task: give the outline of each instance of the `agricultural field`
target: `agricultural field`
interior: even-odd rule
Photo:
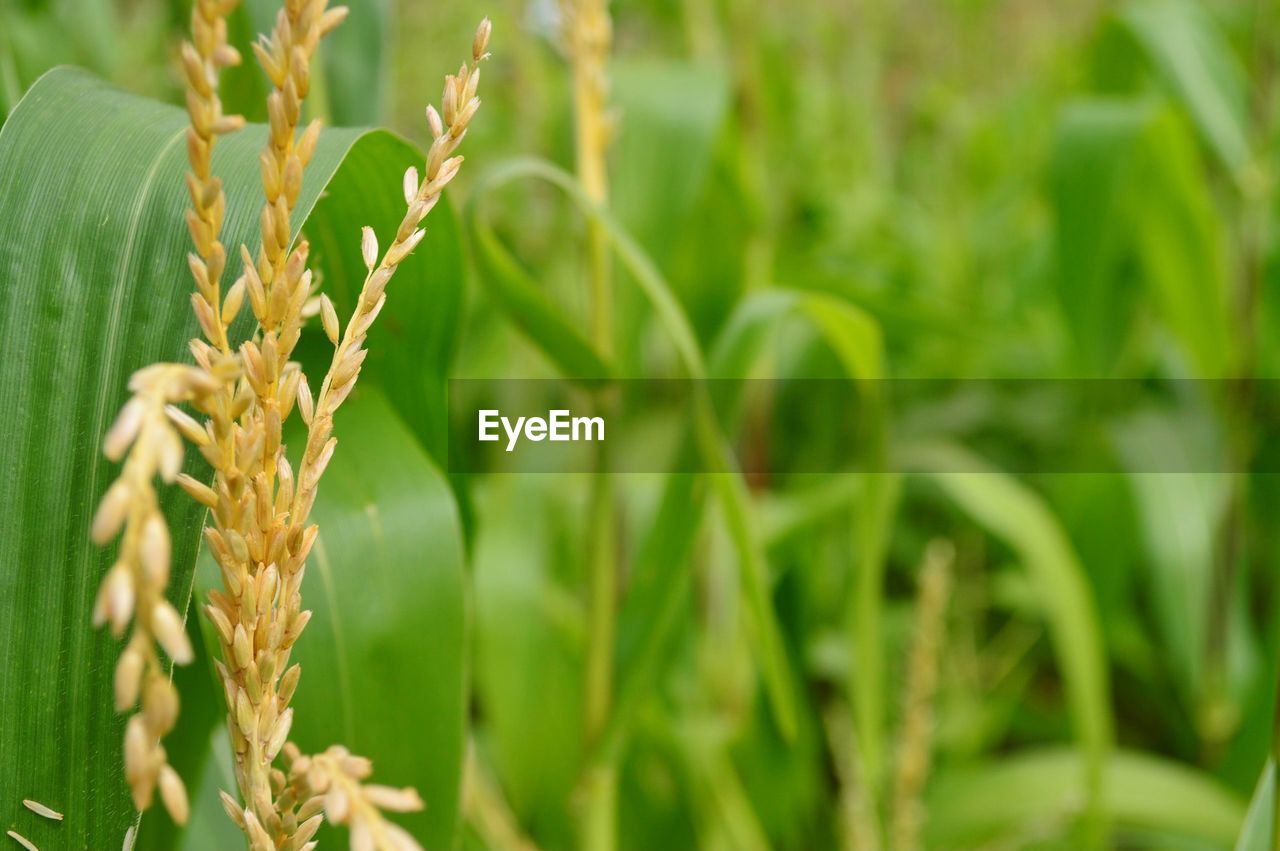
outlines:
[[[315,848],[535,851],[1280,851],[1280,531],[1280,5],[1270,0],[847,0],[360,0],[0,0],[0,826],[12,848],[297,851]]]

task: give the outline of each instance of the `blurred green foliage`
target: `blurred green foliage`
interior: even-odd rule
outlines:
[[[416,392],[396,382],[416,367],[388,353],[390,403],[436,459],[444,378],[684,375],[692,350],[714,376],[1195,379],[1280,377],[1280,193],[1280,6],[1266,0],[1126,0],[1122,2],[616,0],[612,93],[617,122],[606,213],[531,177],[574,167],[569,79],[551,0],[495,0],[490,4],[401,1],[355,8],[347,42],[335,43],[321,111],[338,123],[386,123],[415,141],[426,138],[421,111],[482,13],[495,18],[494,53],[457,190],[469,258],[448,276],[467,286],[413,304],[429,346]],[[930,475],[797,476],[782,468],[726,497],[716,476],[618,477],[620,610],[614,719],[604,744],[582,740],[590,483],[586,477],[454,476],[467,537],[472,764],[463,811],[463,847],[575,846],[584,770],[602,759],[618,767],[620,849],[901,847],[888,827],[907,805],[895,790],[919,565],[930,540],[953,542],[955,579],[939,654],[921,825],[926,848],[1271,849],[1275,806],[1272,752],[1280,639],[1278,480],[1263,463],[1268,438],[1241,416],[1242,399],[1204,383],[1211,420],[1189,434],[1184,400],[1154,391],[1104,427],[1106,450],[1088,473],[1004,475],[969,445],[991,424],[1021,423],[1028,443],[1084,428],[1077,412],[1044,412],[1034,399],[966,391],[881,413],[885,452],[927,459]],[[181,2],[0,2],[0,95],[8,107],[45,67],[74,61],[137,91],[172,99]],[[616,344],[608,360],[586,340],[584,221],[607,217],[618,249]],[[847,424],[805,418],[802,398],[719,421],[728,442],[803,446],[839,442]],[[1193,459],[1201,473],[1151,473],[1168,456]],[[655,429],[675,450],[693,451],[697,436]]]

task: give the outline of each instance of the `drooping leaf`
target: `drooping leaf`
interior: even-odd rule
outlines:
[[[633,582],[619,616],[619,698],[615,722],[610,724],[611,735],[622,735],[639,703],[654,686],[683,606],[687,604],[690,581],[687,557],[699,527],[705,505],[706,484],[687,474],[668,476],[655,518],[641,543],[635,561]],[[809,322],[838,357],[850,379],[872,382],[882,377],[882,344],[878,327],[865,313],[838,298],[823,294],[781,290],[759,294],[745,301],[729,318],[709,360],[708,374],[717,380],[736,379],[749,375],[771,332],[790,319]],[[862,636],[879,628],[874,604],[857,623]],[[873,557],[867,567],[867,585],[875,587],[881,574],[880,563]],[[867,654],[877,654],[877,641],[866,640]],[[880,695],[869,689],[869,699],[877,705]],[[734,408],[734,400],[722,398],[720,402]]]
[[[1127,343],[1136,299],[1139,291],[1179,345],[1196,374],[1206,377],[1230,376],[1236,348],[1229,324],[1227,273],[1222,231],[1189,130],[1171,108],[1148,100],[1081,100],[1067,105],[1061,116],[1052,158],[1051,186],[1057,229],[1056,287],[1080,357],[1079,372],[1090,375],[1106,375]],[[1144,286],[1135,290],[1134,278]]]
[[[689,213],[709,169],[717,135],[725,119],[729,96],[729,82],[723,70],[661,60],[618,62],[611,71],[613,99],[619,109],[618,137],[612,156],[611,206],[623,226],[665,267],[665,260]]]
[[[709,367],[711,376],[723,379],[741,378],[749,374],[750,368],[770,334],[776,331],[780,323],[789,320],[807,321],[817,329],[825,343],[835,352],[846,376],[852,380],[871,383],[883,378],[885,373],[883,343],[878,325],[866,312],[839,297],[828,294],[780,289],[757,294],[743,301],[727,323],[713,350]]]
[[[1117,266],[1128,248],[1122,211],[1131,158],[1140,154],[1136,140],[1149,110],[1143,105],[1112,101],[1086,101],[1069,105],[1061,116],[1051,161],[1050,190],[1056,216],[1057,291],[1085,373],[1101,373],[1115,361],[1125,341],[1133,308],[1133,288],[1117,284]]]
[[[700,223],[695,218],[695,206],[705,194],[718,138],[726,122],[730,91],[728,75],[721,69],[665,59],[619,60],[611,68],[611,99],[618,117],[617,138],[610,154],[610,206],[624,227],[659,265],[687,310],[706,298],[705,289],[718,283],[702,270],[677,281],[674,276],[677,248]],[[617,291],[618,315],[636,317],[618,325],[616,347],[623,363],[635,363],[646,326],[647,309],[642,295],[630,287]],[[698,317],[690,313],[696,328]]]
[[[991,843],[1030,839],[1043,826],[1071,819],[1079,810],[1078,792],[1087,770],[1081,755],[1061,748],[1028,752],[986,765],[940,773],[929,790],[927,828],[930,844],[959,849],[989,847]],[[1244,804],[1215,780],[1180,764],[1143,754],[1121,751],[1109,756],[1103,768],[1103,806],[1117,828],[1143,828],[1207,841],[1224,848],[1232,842],[1244,818]]]
[[[827,346],[833,351],[847,379],[861,385],[870,445],[860,448],[868,470],[859,476],[861,489],[855,504],[854,538],[855,542],[854,589],[847,602],[846,620],[855,673],[846,684],[854,710],[862,758],[869,779],[864,788],[871,801],[876,801],[888,751],[884,733],[885,700],[885,662],[882,635],[883,584],[888,538],[896,508],[899,480],[884,464],[882,389],[879,383],[885,376],[883,341],[878,324],[861,309],[833,295],[780,290],[762,293],[745,300],[727,322],[712,357],[712,375],[722,379],[748,376],[767,335],[791,318],[810,323]]]
[[[1175,94],[1192,116],[1202,136],[1227,168],[1234,173],[1246,165],[1250,154],[1247,132],[1248,112],[1246,76],[1225,35],[1207,7],[1189,0],[1133,0],[1123,7],[1119,17],[1146,52],[1158,75]]]
[[[133,818],[121,767],[122,719],[111,711],[111,675],[120,643],[89,627],[89,610],[113,551],[93,548],[86,533],[93,509],[116,470],[99,454],[102,434],[125,399],[128,374],[156,360],[184,360],[186,342],[197,332],[188,299],[184,137],[187,121],[183,111],[118,92],[77,70],[55,70],[35,85],[0,130],[0,323],[9,341],[0,377],[6,403],[0,411],[10,465],[0,481],[0,636],[25,652],[7,655],[0,667],[0,757],[7,767],[0,782],[5,801],[34,797],[66,809],[66,822],[32,832],[32,839],[59,847],[117,846]],[[382,133],[333,129],[322,135],[295,214],[295,226],[305,222],[322,190],[342,167],[374,168],[370,177],[397,187],[403,169],[421,157],[413,148]],[[259,198],[257,158],[265,129],[254,127],[226,139],[216,150],[215,165],[230,198],[224,233],[226,244],[256,243]],[[170,596],[181,609],[187,607],[201,513],[179,492],[162,494],[176,545]],[[410,289],[425,260],[409,260],[395,282]],[[361,221],[362,196],[345,197],[353,222]]]
[[[1033,491],[1011,478],[984,467],[981,462],[955,447],[942,447],[912,455],[911,466],[920,469],[980,525],[1005,542],[1015,552],[1031,577],[1037,600],[1047,622],[1058,664],[1065,682],[1073,729],[1082,749],[1083,767],[1078,793],[1085,803],[1085,814],[1097,825],[1104,816],[1105,768],[1113,746],[1109,675],[1104,639],[1086,575],[1054,514]]]
[[[480,276],[487,286],[490,294],[515,325],[524,332],[565,376],[590,386],[609,376],[613,371],[612,366],[592,344],[580,328],[563,315],[537,285],[533,278],[503,246],[477,211],[471,215],[471,229]]]
[[[1235,851],[1269,851],[1273,848],[1276,814],[1276,795],[1275,791],[1276,777],[1275,762],[1271,761],[1266,766],[1258,781],[1257,788],[1250,804],[1237,840],[1234,847]]]
[[[593,202],[572,176],[547,162],[517,158],[491,170],[481,180],[473,198],[471,225],[479,240],[488,230],[478,198],[504,184],[525,178],[545,181],[560,190],[586,215],[601,227],[616,255],[648,302],[687,377],[695,381],[692,417],[693,440],[723,510],[738,561],[740,584],[756,648],[762,679],[778,725],[788,737],[795,734],[797,713],[789,663],[782,644],[781,631],[771,601],[767,563],[757,527],[751,522],[746,485],[727,449],[706,388],[697,383],[708,375],[699,343],[676,297],[654,263],[609,212]],[[553,354],[575,327],[529,280],[519,284],[524,293],[518,300],[500,295],[500,305],[561,368],[573,364]],[[498,240],[488,232],[495,248]]]
[[[1226,469],[1209,423],[1172,412],[1146,411],[1131,417],[1115,426],[1116,441],[1141,518],[1150,563],[1147,576],[1161,642],[1188,709],[1206,735],[1218,739],[1231,731],[1206,729],[1204,725],[1221,722],[1221,713],[1208,712],[1211,703],[1225,700],[1230,689],[1232,705],[1249,683],[1256,664],[1246,639],[1250,629],[1247,607],[1230,608],[1231,628],[1210,640],[1211,612],[1215,602],[1215,574],[1219,567],[1219,533],[1230,501],[1231,477],[1213,470]],[[1206,672],[1206,657],[1212,645],[1216,656],[1208,661],[1218,669]],[[1178,472],[1163,472],[1167,466]]]

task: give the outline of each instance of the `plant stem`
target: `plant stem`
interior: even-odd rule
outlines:
[[[616,523],[613,488],[606,449],[597,454],[597,469],[592,482],[588,560],[589,581],[587,658],[585,676],[585,750],[589,753],[607,726],[612,701],[614,638],[616,626]],[[577,176],[590,200],[604,207],[608,194],[606,151],[610,133],[605,109],[607,96],[606,62],[612,39],[607,0],[565,0],[568,51],[572,62]],[[608,240],[600,222],[588,220],[586,233],[590,338],[600,355],[607,357],[612,349],[613,319]],[[608,759],[591,765],[584,780],[584,816],[582,820],[581,846],[589,851],[610,851],[616,846],[616,767]],[[597,398],[598,409],[608,406],[604,396]]]
[[[589,566],[590,570],[588,654],[586,674],[586,733],[592,745],[606,727],[612,704],[613,644],[616,621],[615,603],[617,587],[613,548],[615,535],[612,501],[613,489],[606,471],[601,470],[593,479],[590,514]],[[598,458],[602,465],[607,462],[602,453]]]

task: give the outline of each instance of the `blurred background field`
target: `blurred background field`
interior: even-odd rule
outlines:
[[[980,381],[881,414],[884,457],[916,459],[917,475],[793,475],[785,466],[748,478],[749,530],[691,477],[615,476],[617,584],[613,718],[602,738],[584,737],[593,476],[452,476],[465,530],[469,587],[470,755],[464,791],[463,847],[562,849],[578,845],[586,775],[600,762],[617,768],[617,836],[620,849],[1018,848],[1273,849],[1275,793],[1267,781],[1280,677],[1280,485],[1268,454],[1275,424],[1256,421],[1248,379],[1280,377],[1280,193],[1280,5],[1266,0],[1127,0],[1117,3],[1028,0],[617,0],[610,77],[609,211],[674,292],[714,376],[781,378],[777,395],[724,420],[739,448],[779,456],[840,442],[849,426],[813,415],[785,379],[849,377],[872,394],[878,378],[1126,378],[1140,389],[1105,423]],[[571,322],[585,325],[584,215],[545,183],[494,177],[529,156],[575,170],[571,84],[556,0],[360,0],[327,56],[320,111],[339,124],[384,124],[423,145],[422,107],[483,14],[494,18],[493,60],[484,67],[484,108],[467,141],[467,166],[450,196],[467,233],[465,308],[419,350],[443,353],[457,378],[579,377],[512,302],[494,239]],[[174,0],[0,0],[0,104],[7,112],[42,72],[61,62],[83,65],[128,89],[174,102],[179,93],[174,56],[187,11]],[[630,378],[681,374],[669,327],[636,286],[634,265],[614,263],[613,369]],[[1005,474],[975,446],[996,425],[1013,453],[1089,429],[1087,472]],[[779,644],[769,651],[741,570],[744,534],[758,544]],[[229,83],[228,106],[254,116],[253,82]]]

